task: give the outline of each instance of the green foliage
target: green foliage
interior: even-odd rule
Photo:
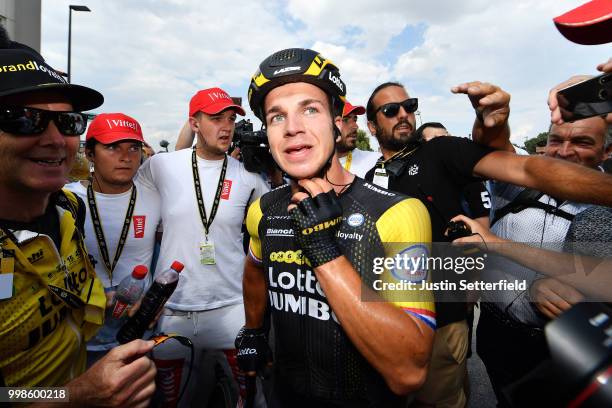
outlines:
[[[531,154],[535,154],[536,152],[536,147],[539,146],[544,146],[546,143],[548,135],[548,132],[542,132],[535,137],[527,140],[525,142],[525,150],[526,150]]]
[[[368,151],[373,151],[373,150],[370,145],[369,137],[365,131],[361,129],[357,129],[357,136],[356,147],[361,150]]]

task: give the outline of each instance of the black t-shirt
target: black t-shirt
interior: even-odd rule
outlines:
[[[478,182],[483,180],[473,176],[474,167],[482,157],[493,151],[493,149],[479,145],[467,139],[449,136],[450,137],[438,137],[421,145],[409,155],[401,159],[402,163],[401,170],[396,176],[389,174],[389,180],[388,189],[418,198],[425,204],[430,215],[432,228],[432,242],[448,242],[445,232],[448,221],[457,215],[465,213],[462,204],[463,190],[471,183]],[[453,301],[436,302],[437,324],[438,329],[450,323],[462,320],[466,317],[465,304],[460,302],[461,297],[453,296]],[[442,276],[434,270],[432,276],[434,281],[441,281],[449,276]],[[371,169],[366,175],[365,179],[372,182],[375,169]],[[440,300],[442,295],[449,295],[445,292],[436,292],[436,298]]]
[[[397,176],[390,175],[388,189],[418,198],[425,204],[431,217],[433,242],[447,242],[448,240],[444,235],[448,221],[455,216],[464,213],[461,203],[463,191],[468,184],[482,180],[473,176],[473,168],[479,160],[494,150],[474,143],[467,139],[448,136],[450,137],[438,137],[422,145],[409,155],[402,159],[403,165],[401,173]],[[366,175],[365,179],[372,182],[375,169],[371,169]]]
[[[491,202],[489,193],[485,186],[485,182],[474,182],[468,184],[463,190],[463,208],[466,215],[472,218],[489,217],[491,206]]]
[[[57,247],[60,248],[60,222],[56,206],[59,205],[65,208],[69,208],[68,200],[62,191],[51,195],[49,202],[44,214],[36,218],[30,222],[23,222],[0,219],[0,226],[5,232],[26,230],[49,236]],[[82,235],[84,231],[85,211],[84,202],[77,196],[75,196],[78,202],[76,210],[77,226],[78,230]]]

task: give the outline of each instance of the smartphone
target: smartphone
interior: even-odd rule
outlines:
[[[563,120],[569,122],[581,119],[607,114],[612,112],[612,73],[607,73],[588,79],[558,91],[557,97]]]

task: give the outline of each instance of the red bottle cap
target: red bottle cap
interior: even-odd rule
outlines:
[[[171,266],[171,270],[172,269],[179,273],[183,270],[184,266],[181,262],[177,261],[174,261]]]
[[[144,265],[136,265],[133,270],[132,275],[133,278],[138,279],[142,279],[146,276],[148,272],[148,268]]]

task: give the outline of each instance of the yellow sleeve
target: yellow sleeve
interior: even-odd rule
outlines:
[[[396,204],[387,210],[378,220],[376,224],[378,232],[385,249],[385,259],[388,263],[381,274],[381,288],[378,292],[381,296],[406,312],[420,319],[433,329],[437,326],[433,293],[427,288],[422,289],[423,282],[431,282],[427,267],[427,259],[431,250],[431,224],[429,214],[422,202],[414,198],[408,198]],[[393,262],[388,261],[393,258]]]
[[[259,224],[263,215],[260,205],[260,198],[259,198],[251,204],[247,213],[246,222],[247,229],[250,237],[249,249],[249,253],[251,257],[255,262],[260,263],[262,262],[262,256],[261,241],[259,235]]]

